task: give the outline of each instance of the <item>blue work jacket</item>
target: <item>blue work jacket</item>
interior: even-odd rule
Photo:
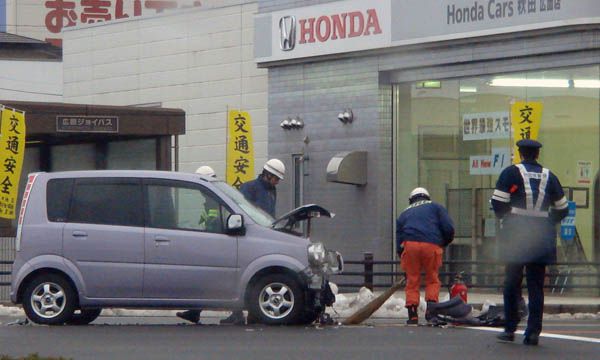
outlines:
[[[246,199],[272,216],[275,217],[276,193],[276,188],[264,179],[262,175],[258,175],[257,179],[241,184],[240,191]]]
[[[517,165],[512,165],[504,169],[498,179],[491,201],[492,206],[497,217],[503,220],[498,236],[501,259],[507,262],[548,264],[556,261],[556,224],[568,214],[568,204],[561,185],[557,177],[534,160],[529,160]]]
[[[397,249],[400,249],[401,244],[406,240],[431,243],[444,247],[450,243],[454,237],[454,226],[452,221],[445,208],[439,204],[428,200],[421,200],[413,203],[401,213],[396,222],[396,241]]]

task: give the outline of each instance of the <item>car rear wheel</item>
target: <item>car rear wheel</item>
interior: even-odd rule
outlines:
[[[75,291],[69,282],[62,276],[55,274],[46,274],[34,278],[26,287],[23,300],[23,308],[28,318],[33,322],[38,324],[53,325],[61,325],[71,320],[75,309],[76,299]]]
[[[92,308],[88,309],[81,309],[79,313],[75,312],[70,320],[66,322],[69,325],[86,325],[92,322],[98,318],[102,310],[101,308]]]
[[[270,325],[282,325],[297,324],[301,322],[305,303],[305,297],[304,292],[298,283],[293,277],[283,274],[272,274],[263,277],[256,282],[251,290],[249,308],[250,312],[259,322]]]

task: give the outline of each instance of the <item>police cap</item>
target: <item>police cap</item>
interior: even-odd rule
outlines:
[[[519,148],[541,148],[542,146],[543,145],[539,142],[535,140],[531,139],[521,139],[523,140],[519,140],[516,144]]]

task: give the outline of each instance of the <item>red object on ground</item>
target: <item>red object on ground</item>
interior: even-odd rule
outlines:
[[[458,296],[465,302],[463,303],[467,303],[467,294],[468,290],[466,284],[465,285],[459,277],[454,283],[451,288],[450,291],[450,298],[454,298],[454,297]]]

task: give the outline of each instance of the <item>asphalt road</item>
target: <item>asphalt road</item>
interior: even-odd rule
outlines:
[[[13,317],[0,317],[0,355],[20,356],[37,353],[41,356],[61,356],[74,359],[309,359],[475,359],[596,359],[600,353],[600,324],[597,320],[545,321],[545,332],[569,337],[578,336],[584,338],[570,339],[542,337],[538,348],[521,345],[522,336],[518,336],[516,343],[497,343],[494,331],[453,327],[444,328],[418,327],[407,327],[394,320],[377,320],[365,325],[346,327],[341,326],[313,327],[269,327],[258,325],[245,326],[217,325],[218,319],[203,319],[204,325],[183,324],[173,317],[101,317],[91,325],[78,327],[72,326],[53,327],[26,325],[6,325],[17,319]]]

